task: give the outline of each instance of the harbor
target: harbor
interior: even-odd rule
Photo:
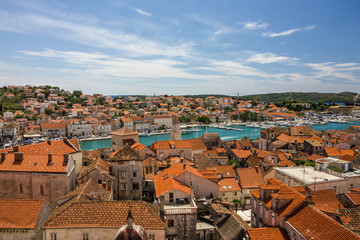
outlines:
[[[206,133],[217,133],[221,138],[224,141],[243,138],[251,138],[255,140],[259,137],[260,131],[263,128],[257,127],[252,127],[236,124],[238,125],[231,125],[231,127],[223,127],[211,125],[207,126],[191,126],[201,131],[182,132],[182,139],[188,139],[197,138]],[[80,142],[82,150],[91,150],[110,147],[111,140],[107,138],[103,139],[99,139],[95,140],[91,139],[87,139]],[[329,122],[325,124],[315,124],[311,127],[319,131],[326,130],[343,130],[353,125],[360,125],[360,122],[353,122],[341,123],[333,122]],[[139,136],[139,142],[147,146],[151,145],[155,141],[161,141],[170,139],[169,133],[158,133],[156,134],[152,134],[149,136]]]

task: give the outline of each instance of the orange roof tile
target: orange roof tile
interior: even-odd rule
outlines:
[[[307,239],[320,240],[330,239],[333,240],[341,240],[345,239],[352,240],[356,240],[360,239],[360,237],[355,234],[339,223],[321,212],[313,207],[309,205],[302,207],[296,211],[287,219],[289,223]]]
[[[238,168],[236,169],[236,173],[237,175],[239,180],[239,184],[241,188],[256,188],[260,185],[264,184],[264,183],[260,170],[257,168]]]
[[[39,219],[42,208],[46,200],[15,199],[11,200],[8,200],[0,200],[0,228],[13,229],[13,228],[20,229],[18,228],[24,229],[22,228],[28,229],[35,228]]]
[[[128,211],[130,210],[133,217],[133,223],[141,226],[147,229],[165,229],[165,225],[159,216],[159,208],[152,204],[141,201],[92,201],[90,202],[74,202],[67,208],[42,226],[42,228],[48,229],[55,228],[87,228],[91,227],[104,228],[118,228],[127,223],[127,219]]]
[[[217,183],[220,185],[220,191],[240,191],[241,189],[238,183],[235,178],[225,178],[221,180]]]
[[[190,166],[187,164],[176,163],[154,176],[154,182],[156,195],[157,197],[173,189],[178,189],[182,191],[190,194],[190,188],[187,186],[182,184],[173,178],[180,176],[185,172],[191,172],[191,174],[194,174],[203,178],[206,179],[206,177],[194,168]]]
[[[247,231],[251,240],[285,240],[289,239],[285,232],[285,231],[278,227],[270,228],[272,227],[267,227],[263,228],[254,228],[250,229]]]
[[[223,165],[221,166],[216,166],[216,169],[221,173],[223,178],[230,178],[235,177],[235,171],[232,165]]]
[[[360,194],[355,192],[351,192],[349,193],[345,193],[345,195],[355,204],[353,205],[359,206],[360,204]]]
[[[325,147],[324,149],[328,157],[329,155],[329,157],[336,156],[340,156],[342,155],[340,151],[335,147]]]
[[[231,152],[232,150],[234,154],[240,159],[247,158],[252,155],[252,152],[249,150],[232,149],[231,149]]]

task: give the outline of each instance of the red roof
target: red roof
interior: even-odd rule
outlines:
[[[237,175],[239,180],[239,184],[241,188],[256,188],[260,185],[263,185],[264,183],[260,170],[257,168],[238,168],[236,169],[236,173]]]
[[[7,229],[11,229],[15,228],[17,229],[21,228],[28,229],[35,228],[38,222],[42,208],[46,200],[15,199],[13,200],[0,200],[0,228],[2,229],[6,228]]]
[[[358,236],[336,221],[309,205],[302,207],[296,211],[288,218],[288,222],[307,239],[320,240],[324,240],[328,239],[335,240],[341,240],[345,239],[352,240],[356,240],[360,239],[360,237]]]

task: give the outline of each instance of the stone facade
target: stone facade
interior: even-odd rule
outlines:
[[[143,157],[128,145],[125,145],[124,147],[115,152],[110,156],[110,160],[112,164],[112,174],[115,178],[113,190],[113,194],[114,200],[142,200],[142,186],[144,177],[143,164]]]

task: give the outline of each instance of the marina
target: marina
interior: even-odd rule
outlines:
[[[243,138],[247,137],[248,138],[256,139],[259,137],[259,133],[262,128],[258,127],[251,127],[237,124],[239,125],[231,125],[231,127],[227,127],[221,128],[218,126],[198,126],[195,128],[201,131],[186,132],[182,132],[182,139],[188,139],[197,138],[206,133],[217,133],[222,139],[224,141]],[[360,122],[340,123],[334,122],[330,122],[326,124],[315,124],[311,127],[319,131],[326,130],[343,130],[353,125],[360,125]],[[91,150],[110,147],[111,139],[107,138],[108,139],[89,140],[81,141],[81,146],[82,150]],[[151,145],[155,141],[170,140],[170,133],[161,134],[163,133],[156,133],[149,136],[139,136],[139,142],[147,146]]]

